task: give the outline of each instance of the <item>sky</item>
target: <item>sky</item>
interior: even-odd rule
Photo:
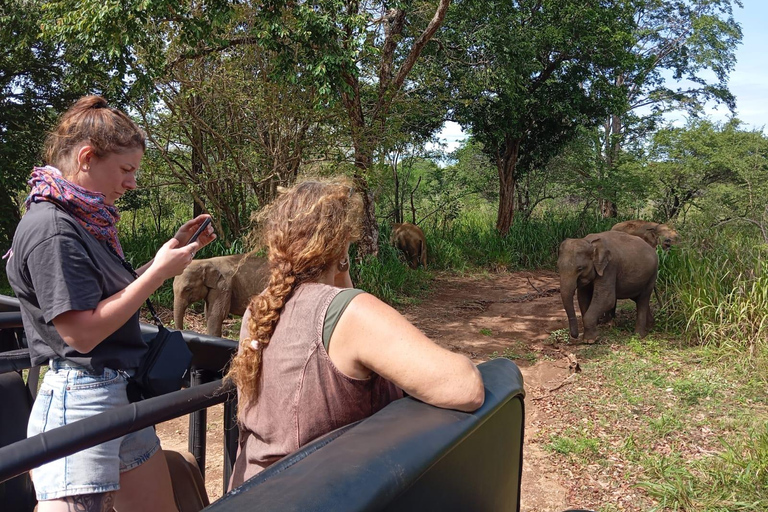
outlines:
[[[736,98],[736,117],[742,121],[745,129],[761,129],[768,134],[768,31],[765,27],[768,22],[768,0],[743,0],[743,8],[734,5],[734,18],[741,24],[743,37],[741,45],[737,48],[736,55],[737,62],[730,75],[729,88]],[[439,135],[448,152],[454,150],[467,137],[458,124],[448,121]],[[708,105],[704,112],[715,122],[724,122],[731,114],[725,106]],[[684,124],[685,118],[679,115],[669,117],[674,124]]]

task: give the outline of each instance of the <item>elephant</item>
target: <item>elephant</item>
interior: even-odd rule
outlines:
[[[673,228],[665,224],[639,220],[631,220],[618,223],[611,228],[612,231],[622,231],[639,237],[646,241],[651,247],[655,248],[660,244],[665,251],[669,250],[671,246],[678,244],[680,239],[678,232]]]
[[[222,323],[229,313],[243,315],[253,295],[260,293],[266,286],[269,276],[267,259],[250,253],[195,260],[179,275],[175,277],[173,282],[174,302],[174,322],[177,329],[182,329],[185,311],[191,303],[205,299],[205,312],[207,327],[207,334],[220,337],[222,332]]]
[[[404,253],[409,266],[413,269],[416,269],[420,263],[426,270],[427,266],[427,249],[425,236],[421,228],[411,223],[395,223],[392,230],[391,241],[393,245]]]
[[[637,306],[637,317],[635,331],[643,338],[653,326],[654,321],[650,306],[650,298],[655,286],[658,270],[658,256],[655,250],[638,237],[619,231],[608,231],[589,235],[581,239],[566,239],[560,245],[557,265],[560,278],[561,298],[568,318],[571,338],[577,339],[579,334],[578,325],[574,310],[573,295],[576,290],[584,327],[584,339],[590,344],[597,338],[597,322],[602,315],[614,309],[617,299],[633,299]]]

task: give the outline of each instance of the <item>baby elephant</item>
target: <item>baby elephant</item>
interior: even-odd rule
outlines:
[[[557,267],[560,275],[561,298],[568,317],[571,337],[578,338],[578,325],[574,309],[573,296],[576,291],[584,327],[584,337],[587,342],[594,342],[597,335],[597,322],[600,317],[614,308],[617,299],[631,299],[636,302],[637,310],[636,332],[644,337],[653,326],[653,317],[650,307],[650,298],[655,285],[658,269],[658,257],[655,250],[639,238],[619,231],[610,231],[588,235],[581,239],[567,239],[560,244]]]
[[[416,269],[420,263],[426,270],[427,264],[427,251],[425,235],[419,227],[411,223],[397,223],[393,225],[391,240],[393,245],[404,253],[409,266],[413,269]]]
[[[269,277],[268,263],[265,258],[249,253],[195,260],[179,275],[175,277],[173,282],[174,302],[174,321],[177,329],[182,329],[185,311],[191,303],[201,300],[205,300],[205,314],[207,325],[206,334],[220,337],[222,333],[222,323],[229,314],[243,315],[253,295],[260,293],[266,285]]]
[[[671,227],[665,224],[661,224],[647,221],[637,220],[631,220],[618,223],[611,228],[612,231],[622,231],[641,238],[647,242],[650,246],[655,248],[657,245],[661,245],[664,250],[669,250],[670,246],[679,244],[679,234]]]

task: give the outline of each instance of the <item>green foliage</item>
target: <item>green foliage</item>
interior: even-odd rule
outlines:
[[[444,29],[446,39],[459,49],[461,57],[447,57],[454,100],[452,106],[456,119],[480,141],[489,160],[497,165],[500,183],[500,205],[496,227],[505,235],[512,219],[516,181],[533,169],[543,167],[569,141],[577,134],[579,126],[594,126],[613,110],[625,108],[626,97],[608,72],[628,58],[634,11],[627,3],[580,2],[569,0],[554,0],[546,2],[464,1],[452,4],[451,16]]]
[[[493,212],[490,208],[467,211],[461,214],[457,220],[443,227],[435,226],[425,231],[431,268],[465,270],[473,268],[504,269],[555,268],[559,244],[566,238],[580,238],[590,233],[609,230],[614,221],[582,216],[547,214],[527,220],[518,219],[513,223],[507,236],[501,236],[493,226]]]
[[[56,113],[73,99],[80,90],[72,88],[68,82],[67,64],[54,45],[39,38],[39,2],[20,0],[0,1],[0,46],[3,50],[0,54],[0,253],[6,254],[16,225],[20,219],[20,205],[27,178],[33,166],[41,163],[40,154],[43,141]],[[0,282],[4,280],[3,272]]]
[[[368,256],[364,257],[361,262],[357,264],[356,249],[353,245],[351,256],[353,263],[351,267],[351,278],[356,287],[364,290],[392,305],[402,305],[410,303],[416,300],[426,292],[431,277],[429,272],[420,267],[416,270],[410,269],[402,260],[399,252],[386,241],[386,230],[382,229],[382,235],[380,241],[380,249],[378,257]]]
[[[751,362],[764,368],[768,361],[768,245],[756,243],[754,235],[733,229],[725,230],[708,230],[702,233],[687,232],[685,246],[660,255],[660,270],[657,284],[663,304],[656,314],[657,321],[665,329],[680,332],[690,341],[710,345],[722,349],[758,356]]]

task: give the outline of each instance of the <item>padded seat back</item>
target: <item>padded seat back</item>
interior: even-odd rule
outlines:
[[[278,511],[332,511],[336,512],[385,511],[483,511],[494,512],[519,510],[524,419],[524,396],[522,375],[514,363],[506,359],[497,359],[479,366],[486,388],[485,404],[475,413],[466,413],[433,407],[411,398],[395,401],[372,416],[320,439],[287,456],[211,505],[207,512]]]
[[[26,432],[32,405],[32,397],[22,378],[21,374],[15,371],[0,374],[0,447],[6,446],[26,438]],[[37,503],[35,497],[34,490],[29,475],[26,473],[0,484],[0,504],[3,511],[12,512],[23,512],[32,511]]]

